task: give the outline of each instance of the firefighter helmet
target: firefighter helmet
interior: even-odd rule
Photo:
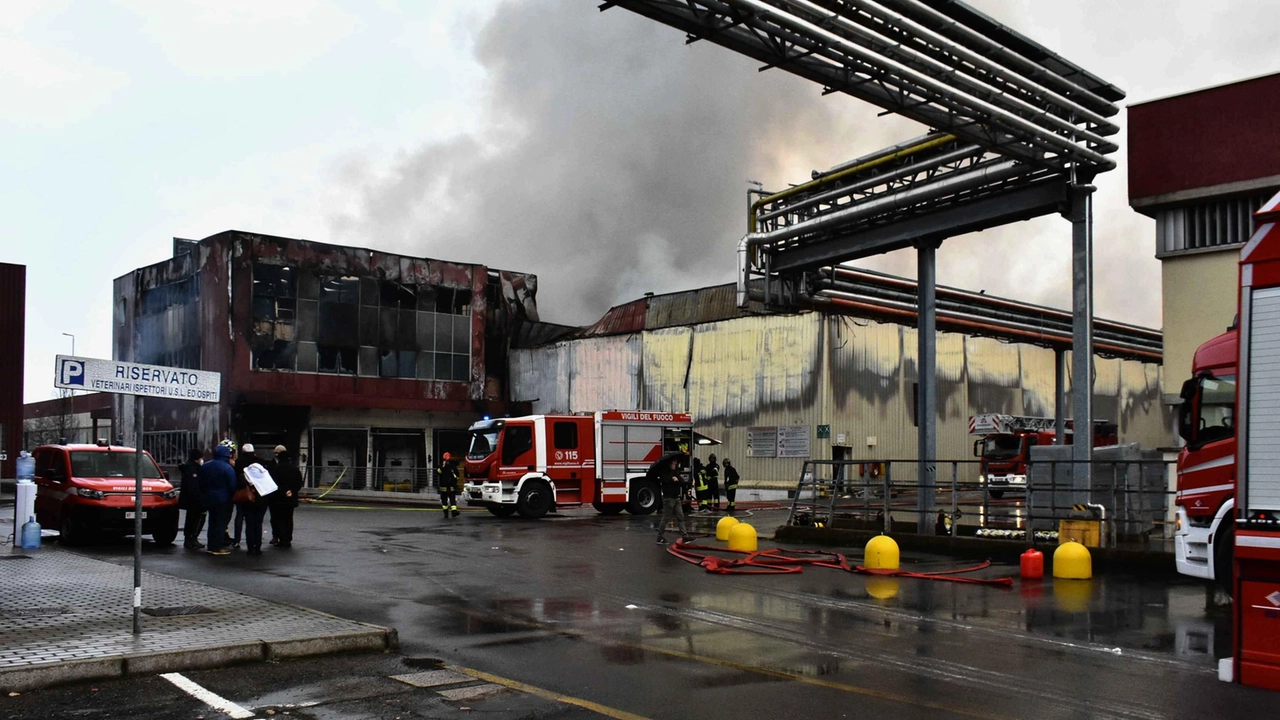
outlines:
[[[445,452],[442,457],[442,461],[448,462],[452,460],[453,458],[452,454],[448,452]]]

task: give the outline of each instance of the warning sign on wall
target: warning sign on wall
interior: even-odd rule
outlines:
[[[778,453],[778,427],[774,426],[747,427],[747,457],[776,457]]]

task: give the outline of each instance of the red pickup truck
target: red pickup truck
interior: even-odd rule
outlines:
[[[60,541],[69,545],[79,543],[95,536],[132,534],[134,527],[134,498],[137,457],[135,449],[121,446],[95,445],[47,445],[35,448],[36,516],[42,527],[61,531]],[[151,536],[158,545],[172,545],[178,533],[178,491],[170,484],[149,454],[144,453],[143,469],[143,533]]]

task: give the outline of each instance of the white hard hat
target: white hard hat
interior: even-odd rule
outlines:
[[[241,446],[241,451],[247,453],[255,453],[254,446],[250,443],[246,443]]]

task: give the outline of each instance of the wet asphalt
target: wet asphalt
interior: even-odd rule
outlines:
[[[402,658],[379,656],[376,662],[439,661],[471,668],[614,711],[647,718],[840,717],[940,718],[1263,718],[1273,714],[1277,696],[1217,681],[1215,657],[1229,652],[1229,613],[1209,606],[1201,584],[1177,579],[1109,576],[1087,581],[1018,582],[1010,589],[936,581],[869,577],[815,567],[793,575],[715,575],[674,558],[653,542],[652,519],[578,512],[537,521],[498,519],[474,510],[454,520],[424,509],[362,508],[336,504],[300,508],[294,548],[220,558],[173,548],[146,547],[146,568],[399,630]],[[405,670],[369,668],[370,657],[332,658],[312,668],[282,662],[272,676],[249,669],[218,671],[209,676],[249,707],[316,702],[315,675],[363,673],[374,679]],[[578,707],[542,701],[495,714],[506,717],[584,717],[592,714]],[[925,571],[961,568],[965,562],[907,554],[903,568]],[[80,550],[105,559],[129,562],[130,546],[126,543]],[[348,717],[395,717],[390,708],[353,708]],[[1014,576],[1017,568],[999,565],[977,574],[984,577]],[[73,689],[50,690],[45,697],[52,703]],[[112,717],[138,717],[122,706]],[[845,551],[857,563],[861,552]]]

